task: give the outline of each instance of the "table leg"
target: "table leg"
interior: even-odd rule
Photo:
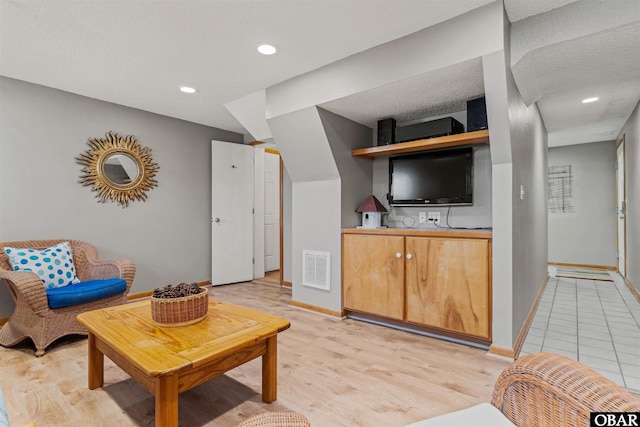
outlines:
[[[274,335],[266,339],[266,352],[262,357],[262,400],[267,403],[271,403],[277,399],[277,335]]]
[[[156,427],[178,427],[178,377],[177,373],[172,375],[163,377],[158,377],[156,380],[155,407],[155,423]]]
[[[92,390],[103,386],[104,378],[104,355],[96,346],[96,336],[90,332],[88,334],[88,388]]]

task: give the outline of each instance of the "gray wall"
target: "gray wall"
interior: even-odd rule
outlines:
[[[574,212],[548,213],[548,226],[549,234],[548,245],[549,261],[553,262],[601,265],[615,267],[617,263],[616,256],[616,225],[614,209],[616,202],[616,179],[615,174],[616,148],[615,141],[610,141],[549,148],[548,162],[549,167],[571,165],[572,185],[571,201]]]
[[[361,222],[361,214],[355,212],[358,207],[371,193],[373,168],[373,161],[351,156],[351,150],[371,146],[373,130],[365,126],[328,111],[318,108],[322,124],[340,174],[341,184],[341,227],[353,227]]]
[[[504,48],[483,57],[484,78],[489,126],[491,136],[493,229],[493,324],[493,346],[511,348],[535,297],[547,273],[547,230],[546,195],[547,133],[536,105],[526,106],[516,86],[509,67],[509,21],[503,13]],[[521,187],[525,192],[521,198]]]
[[[211,180],[210,143],[211,139],[242,142],[242,135],[92,99],[0,76],[0,241],[64,238],[85,240],[95,245],[101,258],[126,257],[135,261],[137,271],[132,292],[143,292],[169,283],[209,280],[211,267],[210,184]],[[123,135],[135,135],[140,144],[151,148],[154,160],[160,167],[157,177],[158,186],[150,191],[146,202],[134,202],[124,209],[113,203],[99,204],[89,187],[83,187],[78,182],[81,166],[73,159],[88,148],[87,139],[102,136],[111,130]],[[13,309],[13,303],[3,285],[0,289],[0,317],[8,317]]]
[[[490,134],[490,145],[492,164],[492,221],[493,225],[492,240],[492,345],[511,349],[513,341],[512,329],[513,319],[513,236],[512,163],[508,102],[506,79],[505,55],[503,49],[482,57],[488,123]]]
[[[626,225],[627,229],[626,240],[626,257],[627,279],[640,291],[640,177],[640,102],[634,110],[625,124],[618,138],[625,136],[625,176],[627,207]]]
[[[341,215],[341,197],[340,176],[316,106],[269,119],[268,123],[292,182],[291,255],[292,300],[319,306],[338,311],[341,305],[340,269],[335,267],[340,265],[341,250],[340,239]],[[330,291],[302,286],[303,250],[329,252],[331,267],[330,275]]]
[[[315,106],[269,119],[268,123],[280,150],[292,182],[291,252],[292,300],[326,308],[335,311],[341,311],[341,229],[346,222],[351,227],[357,216],[354,209],[371,192],[372,180],[371,163],[350,156],[352,149],[370,145],[372,138],[371,129]],[[302,250],[329,252],[331,266],[329,291],[303,286]]]
[[[527,107],[521,98],[509,69],[507,69],[507,80],[509,101],[510,128],[512,151],[512,180],[513,232],[512,236],[513,246],[513,320],[512,331],[514,340],[519,332],[538,291],[547,274],[548,251],[547,210],[547,133],[536,104]]]

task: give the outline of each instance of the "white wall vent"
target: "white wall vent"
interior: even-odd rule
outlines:
[[[304,286],[330,291],[330,253],[317,251],[303,250],[303,286]]]

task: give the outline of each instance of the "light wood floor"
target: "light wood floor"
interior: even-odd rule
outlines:
[[[280,270],[273,270],[275,271],[266,272],[264,277],[262,278],[256,279],[252,282],[263,284],[280,285]]]
[[[232,426],[249,416],[265,411],[290,410],[305,414],[316,427],[349,426],[399,426],[490,400],[493,383],[507,362],[487,355],[483,350],[353,320],[342,320],[290,306],[291,289],[261,284],[244,283],[211,288],[210,294],[217,298],[288,318],[293,326],[278,336],[278,400],[270,405],[261,401],[261,361],[257,359],[180,395],[179,400],[180,426]],[[33,421],[39,426],[152,426],[154,422],[154,398],[105,357],[105,387],[91,391],[87,389],[86,339],[67,339],[50,347],[44,357],[36,358],[30,345],[0,349],[0,386],[4,392],[12,425],[20,426]]]

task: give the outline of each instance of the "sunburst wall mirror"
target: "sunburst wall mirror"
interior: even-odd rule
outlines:
[[[100,202],[114,201],[124,208],[128,206],[131,201],[145,201],[149,190],[157,186],[157,182],[154,177],[159,169],[158,165],[153,161],[150,148],[141,146],[132,135],[123,137],[114,132],[108,132],[104,138],[92,138],[88,140],[89,149],[76,158],[77,162],[84,166],[80,178],[80,183],[84,186],[93,186],[92,191],[97,192],[96,196]]]

